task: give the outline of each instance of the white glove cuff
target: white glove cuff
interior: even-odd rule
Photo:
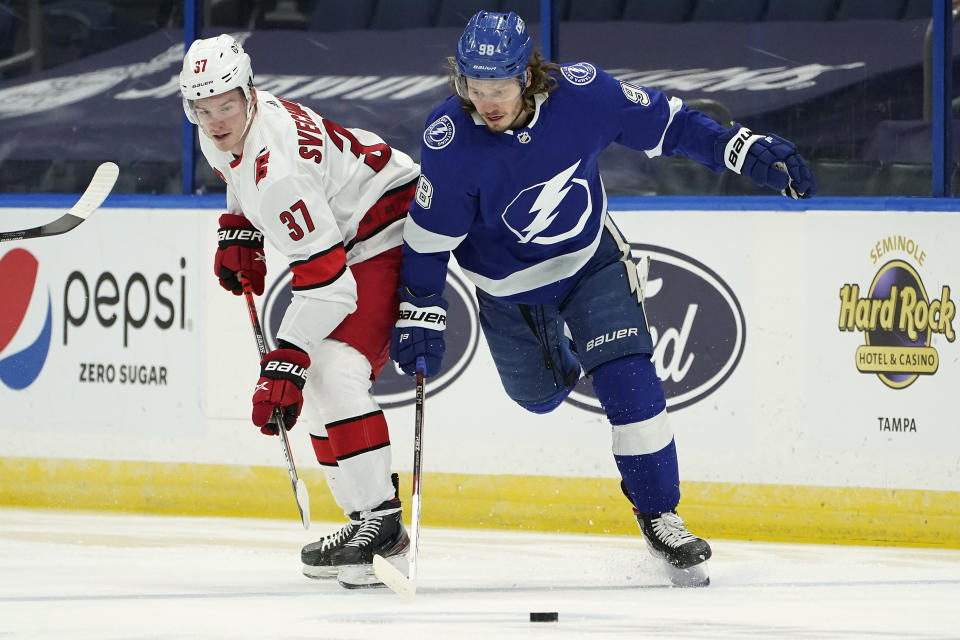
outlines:
[[[759,139],[765,137],[761,134],[756,134],[745,127],[741,127],[737,133],[726,145],[724,152],[724,161],[727,168],[740,175],[749,148]]]
[[[417,327],[439,331],[443,331],[446,327],[446,310],[439,306],[423,307],[419,307],[407,302],[401,302],[399,306],[398,320],[395,326],[399,328],[404,328]]]

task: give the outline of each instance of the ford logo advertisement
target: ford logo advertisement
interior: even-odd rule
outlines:
[[[742,357],[745,341],[745,319],[740,303],[729,285],[712,269],[691,257],[664,247],[632,243],[634,257],[646,256],[651,261],[645,291],[645,308],[654,346],[653,360],[664,387],[668,409],[675,411],[700,401],[718,388],[734,371]],[[480,338],[477,305],[471,284],[451,271],[448,275],[445,296],[449,304],[445,354],[442,373],[431,381],[431,393],[440,393],[455,382],[474,358]],[[391,361],[383,370],[372,388],[382,408],[391,408],[412,404],[414,399],[410,377],[399,372]],[[271,350],[285,311],[291,300],[290,273],[286,270],[266,292],[264,308],[264,325]],[[583,377],[565,402],[592,412],[603,413],[588,377]],[[499,380],[490,380],[491,384],[499,385]]]
[[[668,410],[675,411],[694,404],[716,390],[734,371],[742,356],[745,342],[745,318],[739,302],[733,291],[716,272],[693,258],[667,248],[644,244],[630,243],[634,258],[645,256],[651,261],[644,293],[647,319],[654,346],[653,360],[664,388]],[[604,412],[594,394],[590,378],[583,377],[566,401],[579,407],[600,413]]]
[[[455,382],[473,359],[478,345],[480,333],[477,304],[473,292],[473,287],[457,274],[448,271],[446,289],[443,294],[449,305],[445,341],[446,348],[441,374],[430,379],[431,394],[436,394]],[[412,404],[414,400],[412,384],[412,378],[399,371],[393,362],[389,361],[373,384],[373,391],[381,408],[385,409]],[[288,268],[265,292],[264,315],[263,321],[269,348],[276,349],[276,336],[285,311],[293,298],[290,287],[291,275]]]

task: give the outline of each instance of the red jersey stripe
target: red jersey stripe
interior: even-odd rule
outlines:
[[[329,285],[342,275],[346,268],[346,253],[342,244],[338,244],[323,252],[313,255],[308,260],[294,262],[290,264],[292,276],[292,290],[304,290],[317,288]]]
[[[365,214],[359,223],[356,235],[347,245],[346,250],[348,251],[357,243],[369,239],[398,220],[405,218],[417,188],[417,181],[415,180],[406,184],[387,191]]]
[[[369,451],[381,448],[390,444],[387,423],[381,410],[369,414],[332,423],[326,425],[331,448],[338,461]]]

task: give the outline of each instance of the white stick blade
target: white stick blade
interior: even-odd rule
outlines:
[[[386,586],[409,602],[412,602],[416,591],[416,583],[408,578],[398,569],[385,558],[378,554],[373,556],[373,565],[375,574]]]
[[[301,512],[301,517],[304,529],[310,529],[310,500],[306,486],[302,479],[298,478],[296,484],[295,493],[297,502]]]
[[[84,219],[100,206],[110,193],[119,175],[119,168],[114,162],[105,162],[98,167],[88,186],[76,204],[67,213]]]

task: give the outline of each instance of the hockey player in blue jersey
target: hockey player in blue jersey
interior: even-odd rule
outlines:
[[[421,146],[421,176],[404,232],[399,318],[393,332],[390,355],[407,374],[413,374],[418,357],[424,358],[427,376],[437,375],[442,362],[447,304],[442,295],[450,253],[476,288],[481,326],[507,395],[530,412],[547,413],[561,404],[585,370],[612,427],[612,447],[622,484],[652,555],[664,560],[678,585],[708,585],[705,561],[712,555],[708,542],[690,533],[675,510],[680,498],[677,456],[662,386],[651,360],[653,346],[644,311],[641,282],[629,246],[608,215],[596,158],[614,141],[652,156],[683,154],[717,171],[732,170],[795,199],[815,193],[814,177],[793,144],[777,136],[757,134],[736,123],[729,129],[655,90],[622,82],[588,62],[560,65],[549,63],[534,49],[523,20],[514,13],[479,12],[470,19],[450,61],[453,95],[429,115]]]

